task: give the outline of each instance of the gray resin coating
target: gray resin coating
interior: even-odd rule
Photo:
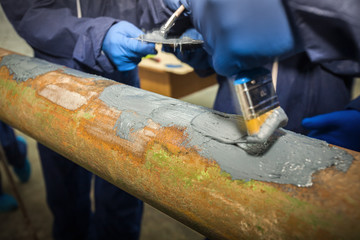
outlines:
[[[229,173],[233,178],[246,180],[250,179],[303,186],[312,186],[312,174],[317,171],[335,165],[339,170],[346,171],[352,163],[352,156],[342,150],[330,147],[324,142],[313,139],[283,130],[277,130],[265,144],[252,144],[248,142],[234,144],[235,140],[244,138],[244,120],[239,116],[224,114],[177,100],[124,85],[113,85],[105,88],[100,97],[108,106],[123,111],[114,127],[119,137],[132,141],[130,132],[141,130],[148,125],[150,120],[164,127],[169,126],[182,127],[186,129],[187,139],[183,144],[188,147],[197,147],[202,150],[198,153],[207,158],[215,160],[223,170]],[[0,67],[5,65],[18,83],[58,69],[73,76],[99,79],[91,75],[86,74],[41,60],[15,54],[2,57]]]
[[[83,72],[45,61],[37,58],[31,58],[31,57],[14,54],[15,55],[8,55],[3,57],[0,63],[0,67],[5,66],[9,69],[10,74],[14,74],[14,79],[18,82],[23,82],[29,79],[33,79],[40,75],[46,74],[46,73],[60,69],[66,74],[77,77],[85,78],[89,78],[97,80],[107,80],[107,79],[92,74],[88,74]]]
[[[18,82],[23,82],[29,79],[33,79],[40,75],[44,74],[48,72],[57,70],[65,67],[59,65],[53,64],[46,61],[35,58],[25,56],[17,55],[8,55],[3,57],[2,61],[0,63],[0,67],[5,66],[9,69],[10,74],[14,74],[13,78]]]
[[[152,43],[156,43],[170,45],[174,45],[174,50],[179,45],[181,50],[182,46],[182,45],[186,45],[203,44],[203,40],[196,40],[186,36],[182,38],[165,38],[161,31],[157,30],[146,34],[145,35],[141,35],[137,38],[138,40]]]
[[[129,133],[140,130],[149,123],[150,119],[164,127],[169,126],[185,127],[188,138],[183,144],[189,147],[197,146],[201,149],[200,154],[206,158],[215,160],[223,170],[231,174],[232,178],[247,180],[251,179],[286,184],[293,184],[299,186],[312,186],[312,174],[317,171],[335,165],[339,170],[346,171],[352,163],[352,156],[342,150],[328,146],[325,142],[313,139],[280,129],[263,145],[246,143],[242,145],[232,144],[233,141],[244,137],[243,119],[239,116],[225,114],[170,98],[124,85],[113,85],[106,88],[100,96],[101,100],[109,106],[123,112],[114,127],[119,137],[129,140]],[[227,139],[228,143],[218,140]]]
[[[85,73],[81,71],[70,68],[64,68],[63,71],[66,74],[71,75],[75,77],[84,78],[90,78],[96,80],[109,80],[103,77],[92,74]]]

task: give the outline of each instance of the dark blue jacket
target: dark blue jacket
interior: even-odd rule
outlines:
[[[122,73],[116,72],[113,65],[101,51],[102,40],[111,25],[121,20],[126,20],[145,30],[149,30],[159,26],[171,15],[171,11],[165,7],[161,0],[81,0],[82,19],[77,18],[76,0],[28,0],[24,1],[0,0],[7,16],[18,32],[35,50],[35,56],[87,72],[98,74],[116,80],[123,78]],[[360,50],[359,4],[357,0],[336,1],[326,0],[315,1],[311,0],[283,0],[294,24],[294,33],[298,35],[304,44],[306,54],[312,63],[318,63],[319,72],[328,72],[339,78],[347,79],[360,74],[360,66],[359,62]],[[298,70],[293,70],[304,61],[291,60],[284,60],[279,69],[279,89],[283,88],[285,93],[286,87],[286,81],[291,77],[286,73],[291,72],[294,79],[304,79],[304,75],[298,75]],[[291,90],[298,94],[304,94],[304,100],[307,94],[301,82]],[[335,93],[336,83],[330,91],[325,81],[327,76],[322,74],[318,77],[325,77],[322,83],[329,91],[328,97]],[[306,68],[309,64],[303,65],[302,71],[313,72],[313,69]],[[351,107],[360,109],[359,103],[352,103]],[[188,23],[176,25],[184,28],[189,27]],[[289,61],[291,62],[291,67],[286,66]],[[307,106],[302,105],[300,112]],[[288,97],[282,97],[285,102]]]
[[[114,24],[123,20],[130,22],[141,29],[148,30],[159,27],[168,19],[172,12],[165,8],[161,0],[80,0],[82,18],[78,18],[76,0],[0,0],[4,11],[20,36],[24,38],[35,51],[35,57],[40,58],[86,72],[100,75],[127,84],[138,87],[139,83],[137,69],[129,72],[118,72],[106,56],[101,51],[102,42],[109,28]],[[89,194],[91,175],[85,170],[56,153],[39,144],[39,152],[45,179],[48,205],[54,216],[53,235],[55,239],[85,239],[88,234],[90,239],[116,239],[120,236],[126,239],[139,239],[142,211],[142,203],[138,200],[109,183],[97,177],[95,179],[95,192],[96,212],[92,214],[90,223],[90,207]]]
[[[301,39],[305,51],[312,63],[320,63],[322,68],[329,72],[332,72],[334,75],[347,78],[356,76],[360,77],[360,2],[357,0],[346,0],[342,1],[324,0],[317,1],[309,0],[283,0],[288,9],[290,18],[293,22],[294,28],[294,33]],[[360,96],[350,103],[347,107],[360,110]]]
[[[360,2],[357,0],[345,0],[341,1],[327,0],[320,0],[316,1],[310,0],[282,0],[288,9],[290,18],[293,22],[293,26],[295,33],[300,38],[311,61],[321,63],[342,60],[346,59],[353,62],[358,66],[360,61]],[[359,67],[356,69],[359,71]]]
[[[122,20],[128,21],[143,30],[149,30],[157,28],[171,16],[172,12],[164,6],[162,0],[80,0],[82,18],[77,18],[77,7],[76,0],[26,0],[22,1],[6,0],[0,0],[2,6],[8,18],[21,37],[24,38],[35,51],[35,56],[49,61],[55,63],[63,65],[86,72],[101,75],[118,81],[122,81],[123,74],[119,73],[110,61],[101,51],[102,42],[109,28],[114,24]]]

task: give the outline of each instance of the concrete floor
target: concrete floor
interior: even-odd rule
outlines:
[[[48,240],[52,239],[51,233],[52,221],[52,216],[47,206],[45,198],[45,189],[40,162],[35,140],[18,131],[17,134],[24,136],[28,143],[28,156],[31,163],[32,173],[29,183],[22,184],[14,177],[18,188],[30,217],[33,226],[40,240]],[[197,240],[204,239],[203,236],[170,217],[157,210],[146,203],[143,217],[140,240],[154,239],[159,240]],[[0,214],[0,240],[14,240],[31,239],[27,229],[27,225],[20,211],[19,209],[13,212]],[[0,47],[26,55],[33,56],[33,51],[29,45],[22,39],[17,34],[9,23],[0,6]],[[209,88],[198,94],[187,96],[186,100],[206,106],[211,107],[217,90],[217,86]],[[12,194],[12,190],[1,163],[0,170],[2,174],[4,192]],[[205,102],[203,97],[207,96]]]

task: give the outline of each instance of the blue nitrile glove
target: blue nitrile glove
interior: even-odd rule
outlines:
[[[272,61],[275,57],[287,54],[295,49],[295,43],[290,25],[284,8],[281,0],[197,0],[190,2],[189,6],[192,14],[192,20],[195,27],[202,35],[205,40],[205,49],[213,58],[213,65],[216,72],[225,76],[231,76],[243,71],[260,66]]]
[[[302,122],[303,126],[308,129],[311,130],[308,136],[326,141],[326,142],[346,148],[351,149],[356,151],[360,151],[360,111],[351,109],[348,110],[338,111],[309,118],[305,118]]]
[[[185,13],[186,14],[188,15],[190,12],[189,13],[190,5],[189,7],[190,0],[163,0],[164,4],[169,8],[174,11],[176,11],[182,4],[186,8]]]
[[[163,51],[167,52],[172,53],[181,61],[189,65],[194,68],[195,72],[201,77],[205,77],[215,72],[210,64],[211,58],[207,53],[202,47],[201,45],[194,45],[178,47],[174,50],[174,46],[163,45]],[[180,38],[187,37],[197,40],[203,40],[202,36],[193,28],[187,30],[182,34]]]
[[[156,44],[143,42],[135,39],[144,33],[134,25],[126,21],[121,21],[121,22],[114,24],[107,32],[102,45],[102,49],[103,51],[116,67],[118,71],[126,71],[133,70],[141,60],[141,58],[149,54],[156,54],[155,45]]]

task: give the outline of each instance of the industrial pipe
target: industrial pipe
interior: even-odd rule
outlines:
[[[265,145],[251,145],[240,142],[243,135],[243,121],[240,116],[229,115],[117,83],[100,77],[79,72],[68,68],[0,49],[0,119],[78,164],[212,239],[360,239],[360,153],[328,146],[325,142],[312,139],[280,129]]]

